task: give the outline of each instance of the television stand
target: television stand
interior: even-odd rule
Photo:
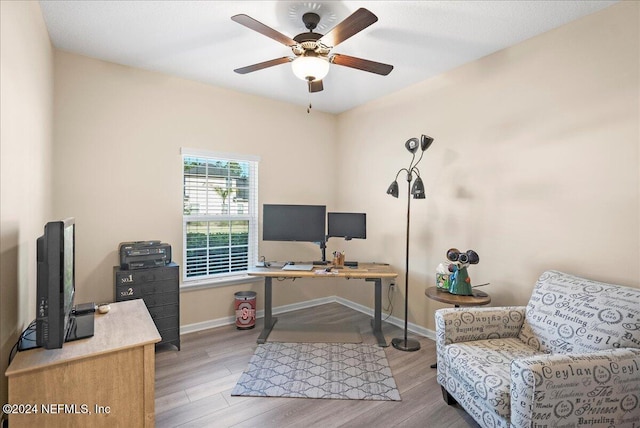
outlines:
[[[34,349],[17,354],[5,372],[8,379],[8,403],[31,403],[37,406],[38,413],[13,413],[8,417],[11,428],[30,427],[76,427],[89,426],[96,428],[129,427],[152,428],[154,424],[155,343],[160,341],[161,337],[143,301],[138,299],[110,304],[111,310],[106,314],[96,314],[95,319],[95,335],[85,340],[72,341],[60,349]]]

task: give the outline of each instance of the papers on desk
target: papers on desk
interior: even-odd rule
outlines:
[[[338,270],[334,269],[333,269],[329,271],[326,269],[318,269],[314,271],[315,274],[320,275],[336,275],[340,273]]]
[[[368,272],[368,269],[360,269],[350,268],[340,269],[332,268],[330,271],[326,269],[318,269],[314,271],[314,274],[321,275],[335,275],[344,274],[347,276],[351,273],[359,273]]]
[[[281,270],[292,271],[310,271],[313,269],[313,265],[309,264],[287,264],[281,268],[283,269]]]

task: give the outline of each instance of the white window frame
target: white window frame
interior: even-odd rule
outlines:
[[[228,285],[257,280],[256,277],[249,277],[246,270],[188,277],[187,260],[187,223],[193,221],[222,221],[249,220],[247,269],[256,265],[258,257],[258,170],[260,158],[256,156],[240,154],[216,152],[204,150],[187,148],[181,148],[182,192],[183,204],[185,193],[185,158],[195,158],[213,161],[229,161],[249,163],[250,172],[249,183],[248,213],[240,215],[235,215],[230,212],[223,214],[185,214],[183,206],[182,217],[183,224],[182,279],[182,288],[197,288]]]

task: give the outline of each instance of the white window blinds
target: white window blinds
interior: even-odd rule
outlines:
[[[207,152],[190,149],[182,149],[183,171],[183,282],[213,278],[222,279],[231,276],[244,274],[257,261],[258,239],[258,203],[257,199],[258,177],[258,158],[249,156]]]

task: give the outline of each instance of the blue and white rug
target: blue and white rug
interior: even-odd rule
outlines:
[[[257,396],[375,400],[401,400],[383,348],[373,345],[345,343],[282,343],[268,342],[258,346],[249,363],[247,370],[242,374],[232,392],[232,396]]]

